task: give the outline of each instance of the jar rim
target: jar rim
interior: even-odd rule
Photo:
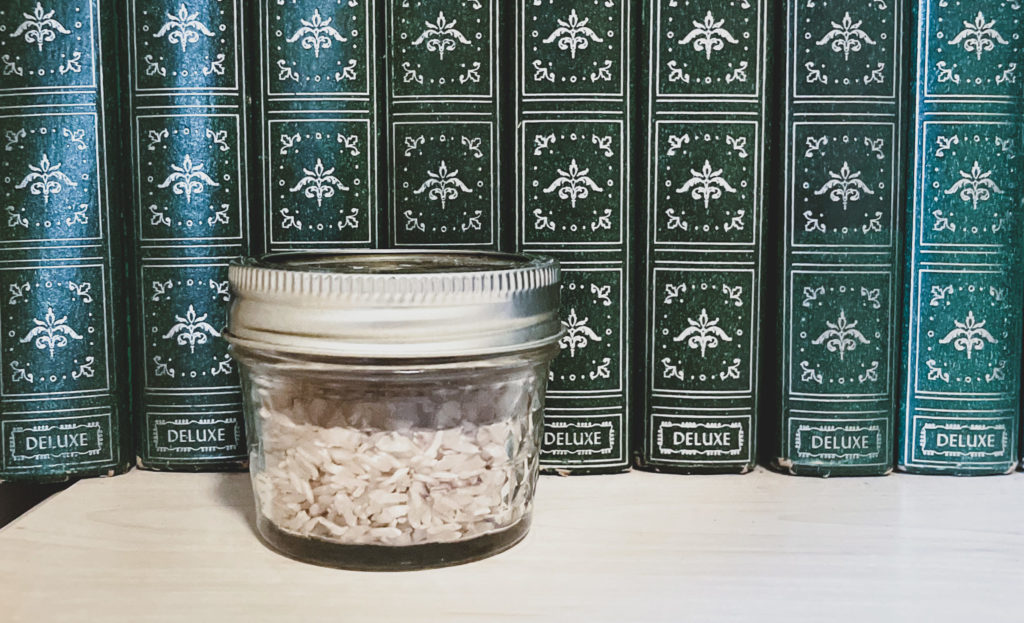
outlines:
[[[406,358],[410,357],[481,355],[507,352],[558,339],[563,328],[558,317],[560,278],[559,262],[549,257],[484,251],[410,250],[359,250],[339,252],[291,252],[270,254],[261,258],[237,260],[228,269],[233,302],[224,336],[234,343],[283,351],[359,357]]]
[[[357,274],[417,277],[426,274],[439,274],[493,272],[548,267],[555,261],[550,258],[534,255],[472,250],[443,250],[397,249],[393,250],[361,249],[342,252],[326,252],[292,251],[272,253],[252,261],[236,260],[232,263],[245,264],[265,269],[328,274]]]

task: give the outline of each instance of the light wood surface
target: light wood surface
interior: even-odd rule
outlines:
[[[246,474],[163,474],[137,471],[119,478],[84,481],[53,497],[0,531],[0,621],[145,622],[149,621],[444,622],[532,621],[641,622],[950,621],[1021,620],[1024,552],[1024,475],[968,479],[897,475],[886,478],[821,480],[790,477],[761,471],[747,476],[681,476],[646,474],[541,479],[532,534],[513,550],[482,562],[432,572],[362,573],[332,570],[291,561],[268,550],[254,537],[252,499]]]

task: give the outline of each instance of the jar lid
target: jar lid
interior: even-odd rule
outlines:
[[[561,337],[562,326],[558,316],[560,271],[557,261],[547,257],[471,251],[388,250],[329,253],[274,253],[257,260],[239,260],[229,267],[229,279],[233,297],[225,337],[230,343],[252,349],[267,349],[285,353],[374,358],[451,357],[508,353],[548,345]]]

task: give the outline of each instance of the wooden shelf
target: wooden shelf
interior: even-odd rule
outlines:
[[[885,478],[824,480],[789,477],[761,471],[747,476],[679,476],[638,473],[614,476],[541,479],[532,534],[513,550],[482,562],[435,571],[396,573],[343,572],[294,562],[267,549],[255,538],[249,477],[244,474],[169,474],[136,472],[121,477],[81,482],[54,496],[0,531],[0,621],[41,621],[342,621],[479,622],[514,620],[570,622],[713,621],[878,621],[1013,620],[1022,609],[1020,567],[1024,557],[1024,476],[965,479],[898,475]]]

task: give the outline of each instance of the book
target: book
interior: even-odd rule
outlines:
[[[147,469],[188,470],[241,468],[246,460],[239,379],[225,341],[220,339],[230,299],[226,268],[232,259],[249,253],[249,160],[244,96],[246,83],[244,15],[247,3],[230,0],[126,0],[130,129],[135,258],[132,266],[135,283],[133,350],[138,464]]]
[[[384,0],[387,92],[386,100],[388,193],[388,245],[398,247],[495,248],[503,246],[500,209],[506,172],[499,148],[503,133],[504,117],[499,103],[504,94],[498,68],[502,51],[500,29],[509,3],[498,0]]]
[[[774,466],[797,475],[884,475],[892,470],[896,403],[901,267],[898,254],[905,201],[909,72],[907,52],[910,3],[902,0],[879,3],[842,2],[810,3],[789,0],[785,5],[785,85],[780,118],[785,118],[778,143],[783,154],[775,173],[781,181],[775,200],[783,209],[778,297],[779,335],[777,341],[779,379]]]
[[[114,2],[106,0],[7,0],[0,8],[0,174],[5,216],[0,226],[0,480],[36,482],[123,473],[132,463],[125,311],[126,287],[123,265],[124,211],[116,183],[122,176],[120,161],[121,138],[118,100],[117,17]]]
[[[377,165],[383,148],[382,107],[379,103],[383,74],[379,67],[377,3],[373,0],[327,3],[305,0],[287,3],[260,0],[255,12],[259,74],[251,114],[253,131],[260,132],[256,192],[262,199],[259,221],[262,229],[262,250],[275,251],[298,249],[341,249],[379,246],[384,176]]]
[[[644,134],[645,196],[644,303],[641,410],[635,462],[642,469],[673,472],[746,472],[754,466],[762,299],[763,251],[770,109],[767,100],[773,84],[771,60],[774,1],[764,0],[723,3],[715,0],[658,0],[645,3],[642,50],[644,81]]]
[[[914,45],[916,76],[912,182],[908,211],[905,307],[898,468],[907,472],[967,475],[1011,472],[1017,461],[1022,346],[1021,323],[1024,270],[1021,261],[1021,204],[1024,194],[1021,178],[1022,104],[1020,70],[1023,11],[1017,3],[998,0],[967,2],[919,0]]]
[[[618,472],[628,469],[630,441],[632,330],[635,271],[633,243],[635,192],[632,151],[635,128],[634,67],[635,32],[639,3],[632,0],[610,0],[602,2],[517,3],[515,48],[516,102],[515,171],[515,229],[517,250],[555,256],[562,265],[562,323],[567,332],[560,342],[561,352],[553,364],[547,390],[541,462],[542,469],[564,473]]]

